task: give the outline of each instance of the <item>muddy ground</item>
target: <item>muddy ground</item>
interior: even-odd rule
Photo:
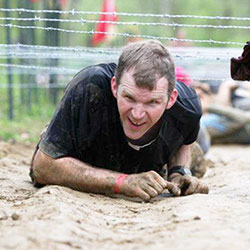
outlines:
[[[31,156],[33,147],[29,146],[0,142],[0,249],[33,249],[127,249],[190,249],[194,250],[209,249],[239,249],[244,250],[250,248],[250,147],[244,146],[213,146],[207,157],[215,161],[215,167],[208,169],[203,181],[209,184],[211,192],[207,195],[197,194],[192,196],[175,198],[171,197],[160,197],[149,203],[143,203],[136,201],[126,200],[120,197],[111,198],[100,195],[88,194],[57,186],[48,186],[38,190],[32,186],[28,175]]]

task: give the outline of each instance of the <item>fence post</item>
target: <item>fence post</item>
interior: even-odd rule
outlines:
[[[13,104],[13,83],[12,79],[11,66],[9,66],[7,67],[8,83],[8,103],[9,107],[8,112],[9,110],[8,115],[9,119],[12,120],[14,119]],[[6,40],[7,44],[11,44],[11,34],[10,27],[6,27]],[[8,9],[9,9],[9,0],[5,0],[5,8]],[[7,64],[12,64],[12,60],[11,57],[8,57],[7,60]],[[9,13],[7,10],[5,13],[6,17],[9,17]],[[5,20],[6,24],[8,24],[8,20]]]

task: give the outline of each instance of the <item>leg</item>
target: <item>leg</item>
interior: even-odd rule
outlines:
[[[205,155],[200,146],[196,141],[193,146],[192,155],[192,160],[191,164],[190,169],[193,175],[199,178],[200,178],[205,174],[207,167],[211,167],[215,164],[211,161],[212,160],[206,159]]]

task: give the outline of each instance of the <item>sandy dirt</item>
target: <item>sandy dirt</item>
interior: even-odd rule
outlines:
[[[250,147],[240,146],[214,146],[207,156],[216,162],[216,166],[209,169],[202,180],[210,185],[210,195],[195,194],[191,196],[174,198],[167,196],[159,197],[149,203],[127,200],[117,197],[110,198],[100,195],[88,194],[57,186],[48,186],[38,190],[32,186],[28,175],[31,156],[33,148],[27,146],[0,142],[0,249],[33,249],[167,249],[195,249],[199,250],[204,249],[239,249],[243,250],[250,249],[250,163],[249,155]]]

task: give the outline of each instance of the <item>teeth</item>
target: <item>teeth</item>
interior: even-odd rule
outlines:
[[[133,123],[137,126],[142,125],[139,123],[135,123],[137,122]]]
[[[131,123],[135,125],[135,126],[139,126],[143,124],[143,123],[134,122],[133,120],[129,119]]]

